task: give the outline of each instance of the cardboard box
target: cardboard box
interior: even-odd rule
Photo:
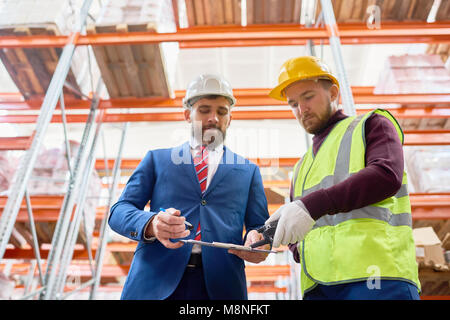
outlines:
[[[438,265],[440,264],[445,265],[444,253],[441,244],[441,242],[432,227],[425,227],[423,228],[419,228],[413,229],[413,235],[416,247],[416,258],[418,262],[423,262],[427,265],[430,264]]]
[[[442,245],[443,249],[447,251],[450,250],[450,232],[448,232],[444,237],[443,242],[442,240]]]

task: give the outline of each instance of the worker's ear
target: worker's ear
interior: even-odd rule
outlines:
[[[189,108],[190,109],[185,109],[184,112],[184,117],[187,122],[190,123],[192,122],[191,117],[191,109]]]
[[[337,85],[335,84],[334,84],[330,87],[329,92],[330,90],[330,96],[331,102],[333,102],[338,98],[339,94],[339,90]]]

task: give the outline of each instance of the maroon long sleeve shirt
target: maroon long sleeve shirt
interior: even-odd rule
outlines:
[[[367,120],[365,124],[366,149],[365,158],[365,168],[344,181],[329,188],[319,190],[301,198],[302,201],[313,219],[317,220],[324,215],[348,212],[378,202],[394,195],[402,185],[404,162],[402,146],[394,125],[386,117],[373,113]],[[319,133],[313,137],[313,153],[316,154],[321,145],[336,123],[348,117],[339,109],[330,119],[327,126]],[[290,244],[289,248],[293,253],[295,261],[300,262],[296,244]],[[291,201],[294,199],[291,191]]]

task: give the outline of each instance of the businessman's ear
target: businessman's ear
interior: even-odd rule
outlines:
[[[184,112],[184,117],[187,122],[190,123],[192,122],[191,117],[191,109],[185,109]]]

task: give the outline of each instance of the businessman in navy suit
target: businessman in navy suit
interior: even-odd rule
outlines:
[[[186,91],[186,96],[183,101],[185,119],[191,124],[192,132],[189,141],[177,147],[149,151],[133,173],[117,203],[111,209],[109,225],[116,232],[138,242],[131,266],[122,294],[122,299],[167,299],[172,300],[247,299],[247,292],[244,260],[255,263],[263,262],[267,253],[241,251],[188,244],[177,241],[181,238],[249,245],[263,238],[256,230],[268,219],[267,202],[259,169],[256,165],[234,153],[223,144],[231,119],[231,109],[235,102],[230,85],[221,76],[203,75],[191,82]],[[186,220],[195,228],[191,232],[185,228]],[[150,211],[143,210],[150,200]]]

